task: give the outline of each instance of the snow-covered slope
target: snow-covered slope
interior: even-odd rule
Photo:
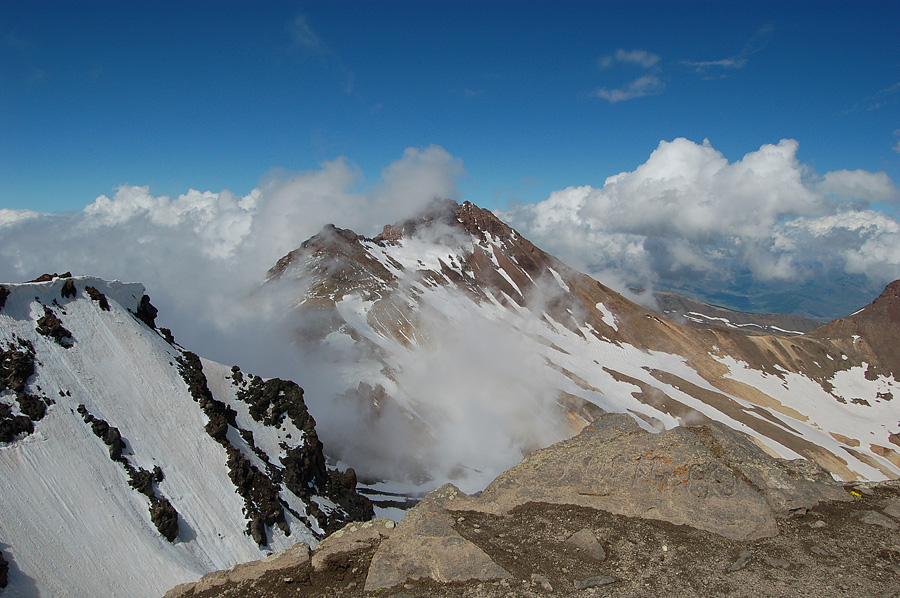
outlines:
[[[601,411],[630,413],[647,429],[671,428],[682,422],[720,421],[749,434],[773,455],[814,459],[838,478],[876,480],[900,475],[900,403],[894,399],[900,389],[900,358],[880,347],[895,346],[900,334],[900,318],[892,311],[879,312],[878,324],[852,333],[820,331],[800,336],[748,336],[725,330],[701,330],[674,323],[642,308],[543,252],[488,212],[468,203],[439,202],[423,217],[389,227],[373,240],[330,226],[279,261],[269,274],[269,285],[280,290],[294,288],[297,299],[292,316],[306,343],[317,337],[316,351],[332,352],[344,364],[336,377],[344,426],[353,421],[370,434],[343,434],[331,425],[320,429],[331,447],[375,477],[431,477],[432,484],[450,480],[468,491],[476,490],[531,449],[571,435]]]
[[[176,584],[304,541],[314,545],[327,525],[346,516],[339,509],[325,517],[312,501],[328,512],[335,504],[322,496],[331,489],[322,463],[305,468],[282,460],[291,448],[321,458],[321,446],[302,403],[267,409],[268,416],[281,414],[284,421],[272,426],[249,415],[263,382],[216,363],[197,359],[150,326],[154,312],[141,285],[78,277],[4,286],[0,316],[0,348],[3,352],[0,409],[4,422],[15,421],[34,432],[17,430],[0,445],[0,550],[10,564],[9,583],[2,596],[159,596]],[[287,488],[289,473],[308,472],[307,484],[299,496]],[[213,429],[210,414],[225,413],[219,435]],[[279,512],[261,513],[265,491],[278,493],[265,507]],[[211,396],[200,397],[205,381]],[[256,526],[256,539],[247,532]]]

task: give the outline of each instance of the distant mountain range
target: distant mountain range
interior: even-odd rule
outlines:
[[[841,317],[870,301],[881,292],[881,287],[875,288],[866,276],[846,274],[829,279],[815,278],[810,280],[761,282],[747,271],[719,290],[711,290],[711,284],[694,284],[687,282],[660,281],[658,290],[678,295],[733,311],[747,313],[789,314],[822,322]]]
[[[768,334],[792,336],[810,332],[823,325],[821,321],[789,314],[777,313],[752,313],[735,311],[686,298],[673,293],[657,292],[653,296],[658,307],[656,311],[670,319],[691,326],[701,328],[718,328],[748,334]]]

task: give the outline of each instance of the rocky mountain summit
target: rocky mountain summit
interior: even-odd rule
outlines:
[[[602,413],[632,413],[646,429],[664,430],[686,423],[719,422],[750,435],[775,456],[809,459],[845,481],[890,479],[900,475],[900,419],[894,399],[900,389],[900,317],[896,312],[896,282],[869,306],[825,326],[781,318],[760,323],[759,334],[747,334],[738,313],[709,312],[707,319],[726,319],[731,326],[685,325],[645,309],[542,251],[490,212],[472,204],[441,201],[416,218],[388,226],[373,239],[331,225],[279,260],[269,272],[267,285],[296,295],[293,311],[284,318],[285,326],[296,326],[298,340],[320,351],[335,350],[355,358],[334,376],[339,405],[351,410],[360,427],[352,445],[336,442],[333,449],[368,476],[379,478],[379,464],[398,459],[364,440],[380,436],[363,432],[398,426],[409,443],[402,463],[391,463],[412,477],[448,480],[473,492],[531,450],[571,436]],[[471,444],[453,442],[457,430],[479,428]],[[453,418],[468,410],[454,407],[464,397],[472,397],[465,407],[478,416]],[[475,480],[474,470],[492,474]]]
[[[499,477],[480,494],[469,497],[450,484],[433,491],[398,523],[383,519],[351,524],[327,538],[311,553],[304,544],[267,560],[207,576],[197,582],[173,588],[165,598],[316,596],[470,597],[557,596],[754,596],[841,595],[897,596],[900,585],[900,485],[896,482],[841,484],[810,461],[772,459],[746,436],[717,423],[682,427],[655,435],[642,430],[630,415],[604,415],[576,437],[535,452]]]

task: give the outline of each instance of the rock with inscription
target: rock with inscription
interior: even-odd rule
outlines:
[[[693,427],[680,427],[657,434],[646,433],[629,415],[607,414],[589,425],[577,436],[530,455],[519,464],[498,477],[477,500],[485,511],[504,513],[527,502],[578,505],[627,516],[661,520],[687,525],[738,540],[749,540],[777,535],[775,517],[799,505],[810,507],[818,502],[847,496],[840,486],[816,468],[772,458],[739,433],[716,424]],[[471,500],[457,506],[451,503],[447,508],[474,508]]]

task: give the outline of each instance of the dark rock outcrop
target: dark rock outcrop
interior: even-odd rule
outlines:
[[[31,434],[34,430],[33,422],[41,421],[46,413],[47,403],[42,399],[27,392],[27,381],[35,372],[35,350],[31,343],[20,338],[17,345],[0,346],[0,392],[8,390],[15,394],[20,414],[14,414],[12,408],[8,405],[0,403],[0,442],[9,442],[21,434]]]
[[[8,288],[0,284],[0,310],[2,310],[5,305],[7,299],[10,294],[10,292]]]
[[[118,428],[112,426],[106,421],[91,414],[84,404],[80,404],[76,410],[82,417],[85,423],[91,427],[92,432],[108,446],[111,460],[118,462],[125,470],[129,478],[128,484],[134,490],[148,497],[150,518],[152,522],[162,536],[170,542],[174,542],[179,532],[177,511],[166,497],[160,494],[155,485],[162,481],[164,476],[162,470],[159,466],[155,466],[152,472],[132,465],[130,461],[122,455],[125,443]]]
[[[82,404],[77,407],[77,411],[82,417],[86,424],[90,425],[92,432],[108,446],[111,460],[116,461],[121,461],[122,450],[125,448],[125,443],[118,428],[112,427],[104,420],[96,417],[89,413],[84,404]]]
[[[229,444],[225,446],[228,454],[227,464],[230,478],[240,496],[244,499],[245,507],[245,513],[248,518],[247,533],[261,546],[268,545],[268,540],[263,526],[270,526],[285,522],[285,512],[280,500],[278,486],[267,476],[249,461],[239,450]]]
[[[105,311],[110,311],[110,306],[107,299],[105,295],[93,286],[88,286],[84,289],[87,294],[93,301],[97,302],[100,308]]]
[[[371,500],[357,492],[357,482],[356,471],[352,468],[348,468],[344,473],[337,470],[329,470],[329,477],[328,496],[338,504],[349,516],[349,521],[367,521],[374,517],[374,506]]]
[[[45,273],[36,278],[27,282],[34,283],[49,282],[57,278],[71,278],[72,276],[71,272],[68,271],[62,274],[54,273],[53,274]]]
[[[61,291],[61,298],[74,298],[77,294],[77,290],[73,279],[69,278],[63,285]]]
[[[158,312],[157,308],[150,303],[150,297],[147,295],[143,295],[138,306],[135,316],[153,330],[156,328],[155,322]]]
[[[59,318],[48,306],[44,306],[44,315],[37,320],[36,331],[40,334],[51,338],[63,347],[69,347],[73,342],[72,333],[64,327],[62,322]]]
[[[34,425],[31,419],[24,415],[15,415],[9,406],[4,404],[0,403],[0,442],[10,442],[21,434],[29,435],[34,432]]]
[[[248,404],[251,417],[265,425],[281,426],[286,415],[303,434],[296,446],[281,445],[284,452],[280,467],[268,461],[267,455],[255,447],[252,434],[238,426],[234,409],[215,399],[209,389],[200,358],[185,350],[179,360],[179,370],[191,393],[209,419],[205,431],[226,450],[229,476],[239,495],[244,499],[248,533],[262,546],[267,543],[264,526],[278,525],[289,532],[285,518],[285,507],[279,496],[281,484],[293,493],[309,502],[309,511],[317,520],[321,528],[329,532],[356,518],[365,519],[374,517],[374,509],[368,500],[355,491],[355,473],[348,478],[338,477],[334,484],[326,467],[322,447],[315,430],[315,421],[309,413],[303,400],[303,389],[293,382],[277,379],[265,380],[252,375],[248,384],[237,366],[232,368],[232,382],[238,386],[237,397]],[[263,472],[227,439],[229,427],[234,428],[253,451],[265,464],[267,471]],[[314,495],[327,496],[343,508],[325,514],[312,499]]]
[[[4,556],[2,552],[0,552],[0,588],[5,588],[8,583],[8,577],[9,565]]]
[[[165,497],[152,496],[150,500],[150,517],[160,534],[170,542],[174,542],[177,537],[179,532],[178,519],[178,513]]]

